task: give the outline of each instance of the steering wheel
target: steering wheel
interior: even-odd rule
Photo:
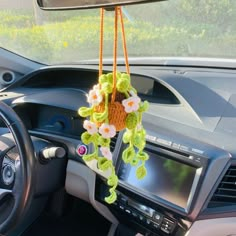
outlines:
[[[0,235],[5,234],[12,230],[16,225],[24,216],[28,209],[33,195],[33,174],[35,163],[35,158],[33,146],[31,139],[22,121],[12,108],[0,101],[0,118],[5,124],[11,133],[7,137],[4,135],[0,136]],[[14,154],[15,160],[15,169],[9,169],[13,166],[8,165],[8,157],[12,154],[12,150],[15,150]]]

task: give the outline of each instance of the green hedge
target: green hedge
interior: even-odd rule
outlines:
[[[98,58],[99,44],[99,14],[94,13],[87,16],[84,11],[83,14],[55,13],[46,18],[48,23],[43,23],[40,25],[36,25],[34,16],[31,11],[29,13],[18,11],[0,11],[1,22],[0,23],[0,46],[20,53],[32,59],[48,63],[60,63],[66,61],[74,62],[81,60]],[[214,22],[208,21],[200,22],[193,21],[194,15],[190,20],[187,15],[185,19],[179,17],[178,22],[172,21],[170,17],[167,21],[157,22],[154,19],[146,21],[140,16],[131,21],[125,20],[127,42],[130,56],[160,56],[214,56],[235,57],[236,51],[236,33],[228,32],[222,32]],[[104,54],[108,56],[112,56],[113,25],[112,13],[108,13],[105,22],[105,44]],[[180,14],[185,8],[189,7],[188,1],[182,0],[183,6],[177,8],[176,14]],[[122,47],[119,43],[120,52],[122,52]],[[134,6],[133,11],[137,14]],[[163,11],[160,16],[164,14]]]

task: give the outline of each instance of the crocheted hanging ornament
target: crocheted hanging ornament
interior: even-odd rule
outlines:
[[[89,91],[88,100],[90,107],[81,107],[78,112],[81,117],[88,117],[83,126],[86,130],[81,136],[82,142],[87,145],[92,145],[93,152],[83,156],[83,160],[88,163],[95,160],[100,171],[109,173],[107,180],[107,184],[110,188],[109,191],[110,195],[105,198],[106,202],[110,204],[117,200],[116,189],[118,185],[118,178],[116,174],[112,159],[112,153],[110,147],[111,139],[115,136],[117,132],[126,129],[123,135],[123,142],[128,145],[122,154],[122,158],[125,163],[136,167],[136,177],[140,179],[144,178],[147,173],[145,166],[145,163],[148,159],[148,154],[144,152],[146,133],[142,125],[142,115],[148,108],[148,102],[141,102],[141,99],[137,95],[136,90],[132,87],[131,83],[126,44],[123,19],[121,7],[115,7],[114,43],[114,52],[113,73],[102,74],[103,34],[104,18],[104,9],[101,9],[100,44],[99,80],[97,85],[94,85],[93,89]],[[118,17],[120,17],[122,31],[123,47],[127,73],[121,73],[117,72],[117,45],[118,23]]]

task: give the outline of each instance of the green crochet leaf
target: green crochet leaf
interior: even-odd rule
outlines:
[[[107,94],[111,94],[113,90],[113,86],[112,83],[106,82],[102,84],[101,88],[103,92]]]
[[[125,73],[122,73],[121,75],[121,79],[125,79],[129,81],[130,84],[131,79],[129,74]]]
[[[125,123],[127,128],[129,129],[133,129],[137,126],[138,122],[138,115],[137,117],[136,113],[133,112],[127,115]]]
[[[99,79],[99,83],[102,84],[106,82],[108,82],[108,76],[105,74],[104,74],[100,76]]]
[[[137,179],[141,180],[142,179],[146,176],[147,172],[146,167],[143,165],[142,165],[138,167],[136,171],[136,175]]]
[[[113,73],[108,73],[107,76],[107,81],[105,82],[110,82],[108,83],[113,84]]]
[[[139,159],[137,159],[136,157],[134,158],[133,159],[130,164],[132,165],[130,166],[134,166],[134,167],[138,165],[139,161]]]
[[[144,128],[141,129],[141,130],[136,133],[144,140],[146,140],[146,132]]]
[[[136,133],[134,136],[133,141],[134,146],[140,149],[143,149],[145,145],[145,141],[144,140],[140,134]]]
[[[101,157],[102,158],[98,158],[98,169],[102,170],[100,171],[105,171],[109,169],[111,167],[112,163],[111,161],[105,158]]]
[[[118,91],[122,93],[126,93],[129,89],[130,85],[130,81],[126,78],[120,78],[117,82],[116,87]]]
[[[118,81],[120,79],[122,75],[121,72],[117,71],[116,73],[116,77]]]
[[[93,111],[93,108],[83,107],[82,107],[78,110],[78,114],[82,117],[86,117],[91,115]]]
[[[91,143],[92,141],[92,135],[87,132],[83,132],[85,133],[82,133],[81,138],[82,142],[87,145]]]
[[[123,135],[123,141],[125,144],[130,142],[132,137],[132,132],[131,132],[127,130]]]
[[[108,116],[108,112],[106,111],[105,111],[101,113],[93,113],[93,115],[92,116],[94,121],[99,123],[104,121],[107,117]]]
[[[99,143],[99,139],[100,135],[97,133],[96,133],[92,135],[91,140],[93,144],[98,145]]]
[[[137,154],[137,158],[142,161],[145,161],[149,159],[149,155],[145,152],[143,151],[139,151]]]
[[[97,153],[95,152],[93,153],[84,155],[82,158],[85,162],[88,162],[93,160],[97,158]]]
[[[109,147],[111,140],[112,139],[108,139],[101,137],[103,136],[99,136],[98,141],[99,145],[103,147]]]
[[[147,111],[149,107],[149,103],[146,101],[145,101],[142,103],[141,104],[138,110],[140,112],[146,112]]]
[[[109,204],[110,204],[114,203],[117,199],[117,195],[115,191],[116,190],[112,190],[111,192],[110,190],[110,195],[109,196],[105,198],[105,201]]]
[[[118,184],[118,177],[114,174],[112,175],[108,178],[107,184],[110,186],[117,186]]]
[[[135,156],[135,151],[133,147],[131,146],[127,148],[123,151],[122,157],[123,161],[127,164],[127,163],[131,163],[131,162]]]

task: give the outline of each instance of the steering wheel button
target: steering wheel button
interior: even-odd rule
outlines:
[[[9,185],[13,183],[14,179],[14,171],[12,166],[11,165],[7,165],[3,167],[2,174],[2,178],[5,185]]]
[[[7,175],[7,177],[11,177],[11,171],[8,170]]]

